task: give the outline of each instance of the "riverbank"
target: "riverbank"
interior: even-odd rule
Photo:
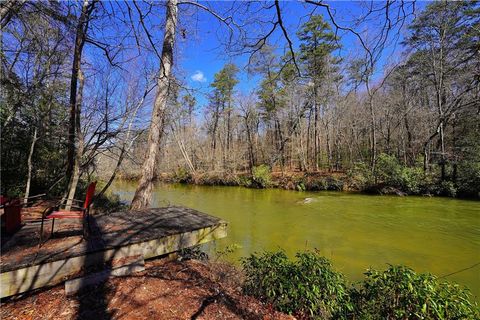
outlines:
[[[388,173],[382,172],[380,177],[375,177],[367,170],[347,171],[319,171],[313,172],[291,171],[271,171],[265,165],[254,168],[253,173],[245,172],[238,172],[216,171],[190,173],[182,169],[170,173],[164,172],[157,175],[156,181],[167,183],[177,183],[210,186],[238,186],[250,188],[275,188],[287,190],[306,191],[338,191],[357,192],[366,194],[408,196],[406,195],[437,196],[457,198],[480,199],[480,190],[477,190],[480,186],[471,185],[469,190],[450,181],[439,181],[439,177],[422,173],[417,170],[410,172]],[[117,180],[135,181],[139,179],[137,175],[119,174]]]
[[[411,318],[434,319],[477,319],[480,314],[478,305],[472,301],[469,292],[428,274],[419,274],[405,267],[393,266],[384,271],[368,270],[363,282],[353,286],[347,282],[342,274],[333,269],[329,261],[314,252],[298,253],[295,260],[289,260],[282,251],[249,256],[241,269],[224,262],[204,260],[186,260],[185,252],[177,255],[175,259],[167,258],[146,261],[145,271],[126,276],[109,278],[106,282],[87,287],[75,295],[67,296],[62,285],[44,290],[40,290],[4,300],[0,312],[1,319],[146,319],[277,319],[281,320],[296,319],[286,313],[292,314],[301,319],[352,319],[361,318],[376,319]],[[194,257],[198,251],[192,250]]]

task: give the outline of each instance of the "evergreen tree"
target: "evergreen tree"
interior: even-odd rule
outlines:
[[[322,15],[313,15],[301,28],[298,35],[301,42],[300,49],[300,57],[304,64],[304,68],[309,79],[310,79],[312,100],[313,100],[313,122],[314,126],[313,143],[313,163],[315,170],[319,169],[319,126],[320,109],[319,92],[321,86],[327,75],[333,73],[339,68],[336,65],[340,62],[332,56],[333,52],[339,48],[336,37],[328,23],[324,21]]]
[[[221,111],[226,114],[226,131],[227,135],[226,140],[226,148],[224,156],[224,166],[230,149],[232,144],[231,122],[233,107],[232,101],[233,101],[234,88],[239,82],[237,75],[239,71],[238,67],[232,63],[227,63],[219,72],[215,74],[213,83],[210,85],[214,88],[215,94],[214,94],[220,103],[221,107]],[[217,119],[219,117],[218,110],[216,116]]]

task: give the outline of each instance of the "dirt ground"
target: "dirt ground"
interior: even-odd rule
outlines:
[[[207,263],[194,260],[184,261],[168,261],[164,259],[145,262],[146,270],[129,276],[110,278],[107,282],[85,289],[76,295],[67,297],[63,285],[2,301],[0,312],[0,319],[175,319],[292,319],[292,317],[276,312],[269,306],[262,303],[251,297],[242,295],[239,286],[242,276],[229,265],[218,263]]]

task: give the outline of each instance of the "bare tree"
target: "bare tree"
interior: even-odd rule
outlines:
[[[135,210],[141,209],[149,206],[151,200],[151,196],[155,175],[155,171],[158,155],[161,137],[163,133],[167,98],[170,85],[170,79],[173,62],[173,52],[175,41],[176,28],[178,15],[177,0],[168,0],[167,2],[165,31],[162,51],[161,62],[157,87],[157,91],[152,112],[146,156],[142,170],[142,174],[131,205],[131,208]]]
[[[76,188],[78,182],[79,168],[80,162],[75,160],[80,157],[83,152],[81,145],[83,139],[79,135],[81,107],[78,97],[79,95],[81,100],[82,93],[78,94],[77,89],[79,80],[81,73],[81,64],[83,49],[86,40],[88,27],[90,21],[90,17],[95,7],[97,0],[84,0],[76,28],[75,43],[70,85],[70,94],[69,105],[70,111],[68,137],[67,168],[66,175],[69,182],[68,201],[68,207],[70,207]],[[77,147],[81,150],[76,152]]]

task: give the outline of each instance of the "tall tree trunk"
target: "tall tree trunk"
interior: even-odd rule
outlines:
[[[319,110],[317,100],[317,86],[318,85],[314,84],[314,152],[315,170],[318,171],[319,169],[319,158],[318,133],[318,114]]]
[[[151,201],[154,176],[164,127],[165,113],[169,89],[171,71],[173,64],[173,50],[175,42],[175,35],[177,20],[177,0],[168,0],[167,3],[165,31],[162,52],[160,71],[158,82],[158,90],[156,94],[149,133],[147,152],[142,171],[142,175],[131,205],[131,209],[136,210],[144,208],[149,206]]]
[[[215,109],[213,117],[214,117],[214,120],[212,132],[212,142],[211,146],[212,148],[212,152],[211,156],[212,158],[211,165],[211,169],[214,170],[216,169],[216,152],[217,142],[216,137],[218,126],[219,119],[220,115],[220,101],[216,101],[215,104]]]
[[[408,106],[409,104],[408,100],[407,102],[406,84],[403,84],[402,87],[403,112],[403,116],[404,124],[407,135],[407,148],[405,157],[407,158],[406,164],[410,166],[414,164],[415,160],[415,156],[413,150],[413,137],[411,129],[411,127],[408,116],[409,108]]]
[[[326,136],[326,140],[327,154],[328,170],[331,171],[332,169],[332,151],[330,139],[329,126],[328,120],[327,119],[325,126]]]
[[[81,172],[81,163],[83,155],[84,149],[84,143],[83,136],[81,128],[81,113],[83,97],[83,91],[85,79],[83,73],[80,69],[78,73],[79,84],[80,84],[76,101],[75,131],[76,132],[75,137],[76,153],[73,170],[69,184],[69,188],[66,206],[66,210],[69,211],[73,201],[80,176]]]
[[[458,166],[457,161],[458,163],[457,143],[457,134],[456,130],[457,126],[457,117],[454,113],[453,116],[452,131],[453,155],[454,156],[453,161],[452,176],[451,180],[455,183],[457,182]]]
[[[226,144],[227,151],[229,151],[231,147],[231,142],[232,138],[231,131],[231,98],[229,98],[229,103],[227,113],[227,146]]]
[[[311,144],[310,140],[311,136],[311,119],[312,109],[310,109],[309,112],[307,126],[307,133],[306,138],[307,136],[306,147],[306,152],[307,166],[309,166],[305,169],[308,171],[310,169],[311,165],[310,152]]]
[[[183,141],[183,139],[179,138],[177,134],[176,133],[176,129],[172,126],[171,125],[171,129],[173,136],[186,163],[189,168],[191,174],[195,174],[196,172],[195,168],[192,163],[189,156]]]
[[[415,156],[413,153],[413,146],[412,141],[413,143],[413,138],[408,117],[405,110],[404,117],[404,122],[405,128],[407,132],[407,156],[406,154],[407,160],[407,164],[409,165],[413,165],[415,161]]]
[[[223,125],[224,132],[222,135],[224,139],[223,138],[222,149],[222,158],[223,170],[227,170],[227,159],[229,155],[229,149],[228,151],[229,146],[230,132],[230,126],[228,110],[227,109],[226,115],[225,112],[225,106],[224,105],[223,111],[224,113],[227,118],[226,121],[224,118],[224,127]]]
[[[35,127],[31,145],[29,153],[27,162],[28,168],[28,173],[27,177],[25,193],[24,198],[24,204],[26,204],[28,200],[30,189],[32,172],[33,166],[32,161],[35,145],[38,139],[37,136],[37,128]]]
[[[444,109],[446,106],[446,99],[445,76],[445,72],[444,68],[445,64],[444,45],[446,31],[441,29],[440,36],[440,43],[439,60],[438,81],[436,76],[438,72],[434,72],[436,81],[437,102],[438,112],[440,123],[439,129],[441,153],[441,181],[444,181],[446,178],[446,163],[445,144],[444,139],[445,141],[444,130],[446,125],[444,116]],[[435,61],[433,65],[436,65]]]
[[[304,145],[303,140],[302,130],[301,126],[298,134],[299,138],[300,158],[300,163],[301,171],[308,171],[308,150],[305,153]],[[307,141],[308,139],[308,134],[307,136]],[[307,150],[308,148],[308,146],[307,145]]]
[[[376,143],[376,119],[374,107],[373,102],[373,98],[370,94],[369,100],[369,104],[371,125],[371,169],[373,173],[375,173],[376,165],[377,152]]]
[[[277,115],[275,115],[275,129],[276,133],[275,135],[277,139],[277,149],[280,153],[281,167],[282,174],[283,174],[285,163],[285,142],[283,136],[283,134],[280,122]]]
[[[436,129],[434,133],[425,141],[424,146],[424,162],[423,166],[424,172],[427,172],[429,169],[429,160],[430,162],[429,155],[429,149],[431,141],[438,135],[440,129],[440,124],[438,124]]]
[[[439,132],[440,136],[441,152],[441,181],[444,181],[446,178],[446,158],[445,149],[444,126],[443,119],[440,125],[440,128]]]
[[[423,170],[425,174],[429,169],[429,163],[428,152],[429,142],[428,142],[424,144],[424,148],[423,163]]]
[[[255,165],[255,160],[254,147],[251,135],[251,129],[249,123],[249,115],[247,114],[244,118],[245,122],[247,138],[248,143],[249,159],[249,171],[251,175],[253,172],[253,168]]]
[[[90,16],[93,11],[96,1],[89,2],[89,0],[84,0],[81,13],[76,28],[76,35],[74,51],[72,71],[71,74],[70,91],[69,106],[70,110],[69,125],[68,141],[67,164],[67,168],[66,173],[67,179],[71,179],[75,164],[75,141],[76,115],[78,114],[76,110],[77,104],[77,84],[80,70],[82,53],[85,42]]]

